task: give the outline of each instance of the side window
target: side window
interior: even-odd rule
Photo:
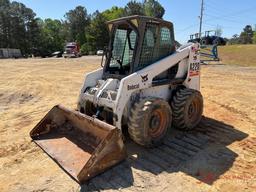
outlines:
[[[172,36],[170,29],[166,27],[161,27],[160,30],[160,39],[159,52],[158,54],[159,58],[162,58],[166,56],[170,55],[173,49],[174,41],[173,43],[174,39],[173,41]]]
[[[165,57],[171,54],[172,54],[174,42],[173,37],[172,31],[167,27],[162,27],[157,24],[148,23],[146,26],[146,30],[145,30],[140,59],[137,70],[141,69]]]
[[[157,30],[158,26],[155,24],[147,24],[146,29],[144,36],[143,42],[142,49],[140,57],[140,60],[138,68],[140,69],[145,67],[146,66],[147,66],[154,62],[155,58],[154,57],[154,52],[157,38]]]
[[[168,28],[164,27],[162,27],[160,31],[160,37],[161,35],[160,42],[160,46],[164,46],[167,45],[167,46],[172,44],[172,41],[170,31]]]
[[[129,34],[129,36],[126,40],[126,43],[123,57],[123,61],[122,65],[123,67],[128,66],[129,66],[133,59],[134,50],[136,42],[137,35],[135,31],[131,31]]]
[[[119,67],[120,65],[121,64],[117,63],[121,61],[123,56],[123,52],[125,48],[126,41],[127,35],[127,30],[119,29],[117,29],[115,33],[115,36],[113,44],[112,57],[110,63],[110,67]]]
[[[152,47],[150,48],[154,47],[155,41],[153,32],[149,29],[150,30],[146,30],[145,37],[145,45],[148,47]]]
[[[129,36],[131,45],[131,49],[134,49],[135,47],[137,35],[135,31],[131,31],[133,32],[130,32]]]

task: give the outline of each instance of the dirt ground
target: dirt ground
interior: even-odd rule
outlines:
[[[78,59],[36,59],[0,60],[0,191],[91,191],[104,190],[113,191],[117,190],[130,191],[194,191],[198,192],[219,191],[227,192],[240,191],[256,191],[256,74],[256,68],[221,65],[208,65],[202,67],[202,78],[201,85],[205,103],[204,118],[194,131],[186,133],[171,129],[168,137],[162,146],[152,149],[143,149],[130,141],[126,142],[129,157],[122,163],[101,175],[96,177],[86,184],[81,186],[74,181],[31,141],[28,133],[44,115],[55,105],[60,103],[71,108],[75,108],[80,88],[83,81],[84,73],[99,67],[100,57],[83,57]]]

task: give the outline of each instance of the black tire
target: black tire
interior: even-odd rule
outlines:
[[[204,39],[200,41],[201,46],[202,45],[206,45],[206,40]]]
[[[210,43],[210,39],[208,37],[204,37],[206,38],[201,39],[200,44],[203,45],[209,45]]]
[[[197,126],[200,121],[202,117],[203,109],[203,98],[200,92],[192,89],[184,88],[186,89],[181,89],[177,91],[171,103],[173,114],[173,126],[176,128],[183,130],[190,130]]]
[[[131,112],[129,117],[128,126],[128,131],[130,136],[133,141],[140,145],[149,147],[158,145],[162,143],[164,137],[166,136],[168,128],[171,126],[172,116],[171,108],[169,105],[169,103],[159,98],[147,98],[141,100],[132,107]]]
[[[215,46],[221,45],[221,40],[218,38],[217,38],[213,41],[213,45],[217,45]]]

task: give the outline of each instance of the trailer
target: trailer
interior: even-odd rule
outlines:
[[[219,62],[220,60],[218,52],[218,46],[216,45],[201,45],[200,48],[200,55],[201,55],[200,59],[201,63],[204,63],[205,64],[209,62]]]
[[[21,58],[22,56],[20,49],[3,48],[0,48],[0,58]]]

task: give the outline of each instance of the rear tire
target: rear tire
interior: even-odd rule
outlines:
[[[172,114],[171,109],[168,103],[162,99],[156,98],[147,98],[142,100],[135,104],[131,110],[131,113],[129,117],[128,127],[128,131],[130,136],[132,140],[138,144],[149,147],[158,145],[162,143],[164,137],[166,136],[168,128],[170,127],[172,119]]]
[[[217,45],[215,46],[221,45],[221,40],[218,38],[217,38],[213,41],[213,45]]]
[[[186,89],[182,89],[178,90],[171,103],[173,114],[173,126],[176,128],[183,130],[190,130],[197,126],[200,121],[202,117],[203,109],[203,98],[200,92],[192,89],[184,88]]]
[[[200,43],[202,45],[206,45],[206,40],[201,40]]]

